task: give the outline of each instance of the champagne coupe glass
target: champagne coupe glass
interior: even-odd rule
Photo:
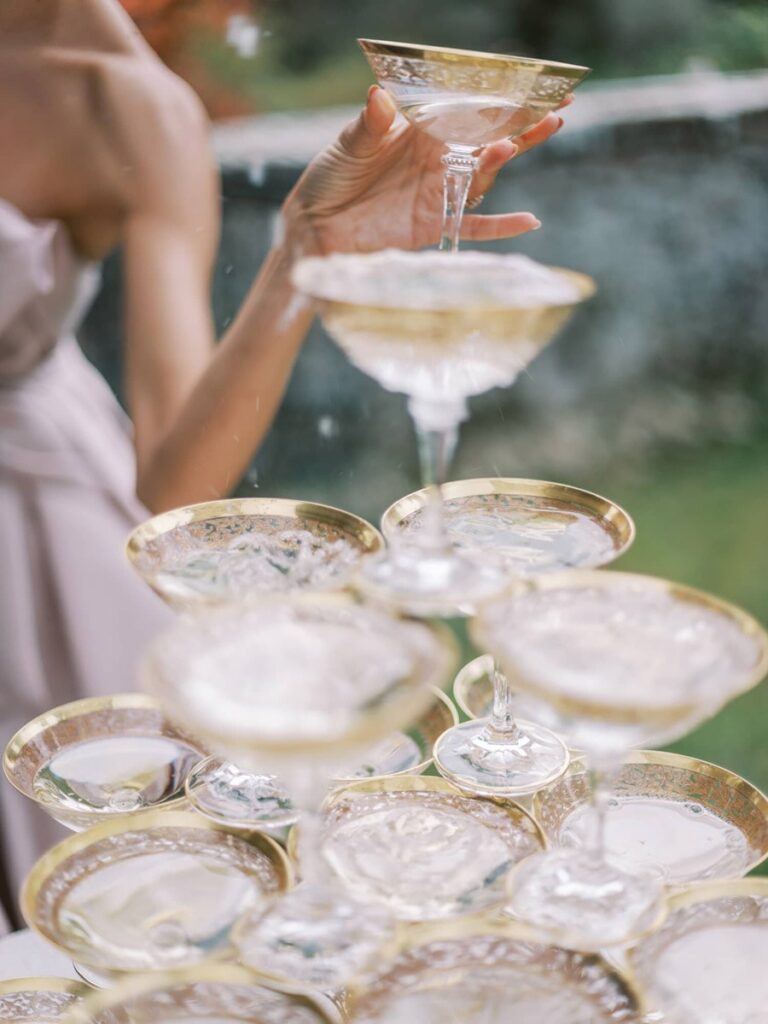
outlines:
[[[684,888],[697,883],[745,876],[768,857],[768,797],[744,779],[725,768],[684,755],[654,750],[636,750],[627,756],[614,781],[605,814],[606,851],[612,859],[624,865],[633,864],[659,873],[667,890]],[[584,764],[576,759],[562,778],[535,795],[531,811],[553,846],[582,847],[592,834],[589,775]]]
[[[568,573],[545,575],[520,583],[515,592],[485,606],[473,625],[473,636],[494,654],[511,680],[537,707],[537,719],[568,737],[584,754],[593,775],[593,835],[581,848],[560,848],[528,859],[510,875],[510,911],[573,949],[594,950],[636,938],[656,925],[662,912],[660,872],[627,870],[605,853],[605,811],[612,776],[631,747],[655,745],[677,739],[714,714],[728,701],[756,684],[768,669],[768,636],[755,620],[741,610],[707,594],[657,578],[624,573],[574,570]]]
[[[301,260],[293,275],[298,289],[319,300],[324,325],[352,362],[388,390],[406,393],[417,434],[423,483],[430,491],[423,527],[416,536],[391,545],[388,557],[368,560],[356,578],[367,594],[416,614],[440,616],[471,612],[478,602],[502,591],[509,577],[497,566],[470,560],[452,546],[443,527],[441,491],[458,437],[459,424],[468,414],[467,397],[510,384],[567,321],[577,304],[594,294],[594,281],[582,274],[543,266],[522,256],[471,252],[454,254],[389,250],[371,254],[335,255]]]
[[[669,898],[669,914],[662,927],[629,950],[627,956],[630,969],[643,988],[657,1012],[651,1019],[673,1024],[762,1024],[768,1005],[768,974],[765,967],[768,954],[768,879],[751,877],[737,880],[721,880],[694,886]]]
[[[339,1024],[338,1016],[319,994],[297,985],[281,986],[271,979],[234,964],[213,961],[182,969],[125,978],[104,990],[91,992],[66,1019],[66,1024],[201,1024],[324,1024]],[[49,1018],[36,1018],[47,1023]]]
[[[570,568],[593,568],[610,563],[624,553],[633,541],[636,528],[624,509],[603,497],[575,487],[543,481],[494,478],[451,482],[442,487],[444,524],[449,541],[464,554],[482,564],[500,565],[511,578],[529,577]],[[543,725],[515,718],[511,683],[495,663],[491,670],[494,694],[491,716],[469,721],[446,731],[434,747],[434,761],[441,774],[462,789],[479,794],[509,797],[531,794],[565,773],[571,756],[562,740]],[[417,533],[422,527],[427,494],[422,490],[399,500],[382,516],[382,529],[387,540],[399,534]]]
[[[359,989],[354,989],[349,1000],[349,1024],[531,1024],[638,1024],[642,998],[630,980],[600,957],[584,955],[536,941],[522,925],[478,917],[414,926],[397,957]]]
[[[51,817],[73,831],[81,831],[99,823],[142,810],[184,807],[185,779],[190,769],[207,753],[202,743],[171,724],[158,702],[143,694],[121,694],[76,701],[53,709],[29,722],[7,743],[2,764],[8,781],[23,795],[32,800]]]
[[[474,172],[478,166],[480,151],[489,144],[519,136],[561,105],[567,96],[589,73],[590,68],[529,58],[366,39],[359,39],[359,43],[379,84],[388,92],[404,116],[415,126],[446,146],[444,165],[444,209],[440,248],[458,251],[464,208]]]
[[[156,515],[136,528],[128,538],[127,553],[132,565],[159,596],[177,611],[238,604],[258,594],[326,591],[345,587],[361,559],[383,548],[383,537],[369,522],[343,510],[313,502],[268,498],[214,500]],[[186,777],[186,793],[194,808],[212,820],[235,827],[280,829],[297,821],[298,812],[282,782],[271,774],[254,774],[222,756],[213,755],[200,761]]]
[[[433,698],[431,687],[445,683],[455,659],[454,646],[447,630],[401,619],[386,610],[356,603],[343,595],[314,595],[303,598],[273,598],[246,607],[225,609],[181,621],[155,644],[145,663],[145,681],[173,718],[202,734],[210,748],[255,773],[277,771],[299,809],[303,844],[298,850],[302,884],[262,912],[245,917],[237,938],[241,960],[275,975],[297,979],[325,990],[338,989],[367,966],[392,938],[394,924],[388,912],[349,897],[327,879],[319,853],[321,823],[318,808],[337,767],[361,756],[377,741],[416,720]]]

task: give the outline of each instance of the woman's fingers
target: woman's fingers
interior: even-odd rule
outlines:
[[[564,125],[564,119],[555,113],[549,113],[543,120],[517,138],[518,152],[522,153],[527,151],[547,140],[558,131]]]
[[[550,113],[542,121],[520,136],[514,141],[506,140],[488,146],[482,154],[480,165],[475,173],[469,199],[484,195],[491,189],[500,170],[513,157],[529,150],[545,141],[561,129],[564,119],[555,113]]]
[[[474,174],[469,199],[485,195],[492,187],[499,172],[504,165],[517,154],[518,148],[516,144],[508,140],[504,140],[487,147],[481,157],[480,163]]]
[[[513,237],[541,228],[541,223],[534,214],[526,212],[497,215],[468,215],[463,218],[461,237],[466,240],[483,241],[488,241]]]

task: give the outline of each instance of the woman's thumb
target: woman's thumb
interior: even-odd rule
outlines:
[[[364,156],[376,148],[393,123],[396,113],[396,106],[386,91],[374,84],[369,90],[366,106],[359,116],[344,132],[342,138],[346,150],[353,156]]]

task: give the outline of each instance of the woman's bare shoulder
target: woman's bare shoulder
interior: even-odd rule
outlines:
[[[64,48],[42,48],[24,59],[5,62],[0,72],[0,89],[6,96],[0,112],[0,142],[26,154],[29,164],[48,168],[55,163],[60,169],[60,186],[54,203],[75,212],[82,200],[124,214],[166,203],[174,205],[180,195],[195,196],[199,203],[209,191],[213,168],[207,116],[194,90],[153,57],[122,53],[105,53]]]
[[[108,55],[91,61],[85,71],[89,80],[87,120],[97,125],[103,144],[115,161],[119,192],[129,210],[171,202],[183,195],[197,193],[198,201],[207,190],[214,170],[209,138],[209,121],[200,100],[189,86],[157,61],[116,55]]]

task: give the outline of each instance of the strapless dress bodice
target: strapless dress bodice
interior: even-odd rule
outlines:
[[[98,287],[99,271],[96,265],[84,262],[75,251],[65,226],[58,220],[30,220],[6,200],[0,199],[0,384],[12,382],[27,375],[44,362],[61,338],[70,337],[77,328],[91,303]]]

